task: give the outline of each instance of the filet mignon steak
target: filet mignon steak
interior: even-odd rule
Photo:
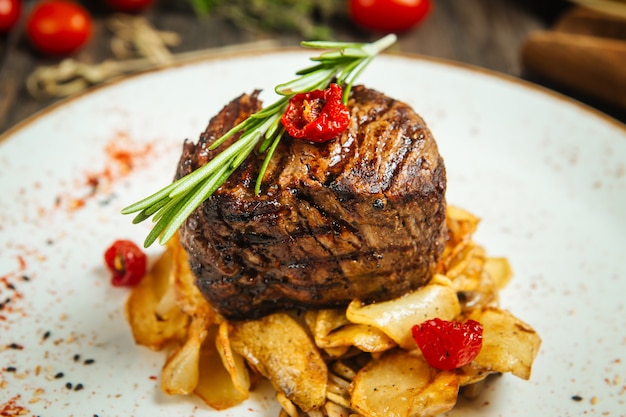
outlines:
[[[330,307],[344,305],[355,299],[370,302],[392,299],[423,285],[430,279],[445,244],[446,177],[444,164],[433,136],[423,120],[407,104],[362,86],[354,86],[348,104],[351,114],[351,124],[339,137],[321,144],[285,137],[276,150],[263,180],[262,192],[257,196],[254,192],[255,181],[264,156],[254,154],[208,199],[188,218],[179,231],[182,246],[187,251],[191,268],[197,279],[197,286],[215,309],[228,319],[255,318],[279,309]],[[262,104],[256,92],[238,97],[224,107],[211,121],[196,143],[186,140],[175,177],[180,178],[208,162],[220,149],[208,151],[210,144],[250,114],[261,109]]]

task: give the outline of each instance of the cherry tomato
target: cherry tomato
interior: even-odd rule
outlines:
[[[22,0],[0,0],[0,33],[5,33],[10,31],[15,25],[19,19],[22,7]]]
[[[146,273],[147,257],[143,251],[133,242],[129,240],[117,240],[104,252],[104,260],[107,267],[111,273],[111,284],[114,286],[133,286],[139,283]]]
[[[93,23],[90,15],[81,5],[69,0],[48,0],[36,5],[30,14],[27,23],[27,33],[31,42],[39,51],[51,55],[65,55],[73,53],[85,45],[91,36]]]
[[[436,318],[412,327],[412,334],[427,363],[435,368],[443,370],[451,370],[468,364],[475,359],[482,347],[482,338],[483,328],[481,324],[473,320],[469,320],[463,323],[452,321],[447,321]]]
[[[386,32],[399,32],[407,30],[418,24],[426,18],[432,7],[432,0],[349,0],[349,7],[352,18],[356,23],[368,29]]]
[[[133,13],[141,11],[147,8],[153,4],[155,0],[103,0],[111,9],[122,12]]]

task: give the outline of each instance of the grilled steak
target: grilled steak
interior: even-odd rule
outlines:
[[[424,285],[430,278],[445,244],[445,197],[446,181],[444,164],[431,133],[422,119],[406,104],[362,86],[354,86],[348,105],[351,112],[351,125],[338,137],[321,145],[287,137],[282,140],[274,154],[263,181],[262,193],[258,196],[253,194],[256,177],[264,155],[252,155],[212,197],[203,203],[186,221],[180,230],[181,243],[188,253],[190,265],[202,293],[221,314],[230,319],[241,319],[258,317],[276,310],[300,307],[317,308],[344,305],[355,299],[371,302],[391,299]],[[197,143],[185,141],[176,176],[181,177],[203,165],[218,152],[208,150],[208,145],[251,113],[262,108],[257,92],[235,99],[213,118]]]

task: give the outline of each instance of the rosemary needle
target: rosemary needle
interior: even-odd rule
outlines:
[[[144,247],[149,247],[158,239],[160,244],[164,244],[173,236],[189,215],[218,189],[255,149],[266,156],[260,167],[254,192],[259,195],[261,182],[274,152],[284,133],[284,129],[280,123],[280,119],[286,108],[290,98],[297,94],[326,88],[333,80],[344,87],[343,101],[346,102],[352,86],[356,79],[369,63],[382,51],[386,49],[396,41],[396,35],[390,34],[372,43],[317,41],[301,42],[302,47],[327,50],[316,57],[309,59],[315,64],[297,72],[294,80],[275,86],[275,92],[282,97],[272,104],[251,115],[213,143],[209,149],[215,149],[232,136],[241,132],[239,139],[220,152],[208,163],[149,196],[124,208],[122,214],[138,213],[132,223],[138,223],[153,217],[154,226],[144,241]]]

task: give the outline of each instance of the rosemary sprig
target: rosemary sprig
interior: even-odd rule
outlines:
[[[144,241],[144,247],[148,247],[158,239],[160,244],[166,243],[175,233],[189,215],[218,189],[228,178],[247,158],[258,146],[258,152],[265,153],[265,159],[259,171],[254,193],[259,194],[261,182],[273,153],[285,132],[279,120],[286,109],[290,98],[299,93],[327,88],[333,80],[344,87],[344,102],[346,102],[352,86],[356,79],[375,56],[393,44],[397,38],[392,33],[372,43],[358,43],[318,41],[302,42],[302,47],[327,50],[311,60],[316,63],[297,72],[294,80],[275,86],[275,92],[282,96],[274,103],[251,115],[214,142],[209,149],[215,149],[233,135],[242,132],[240,137],[203,166],[151,195],[122,209],[122,214],[138,213],[132,223],[138,223],[152,217],[155,225]]]

